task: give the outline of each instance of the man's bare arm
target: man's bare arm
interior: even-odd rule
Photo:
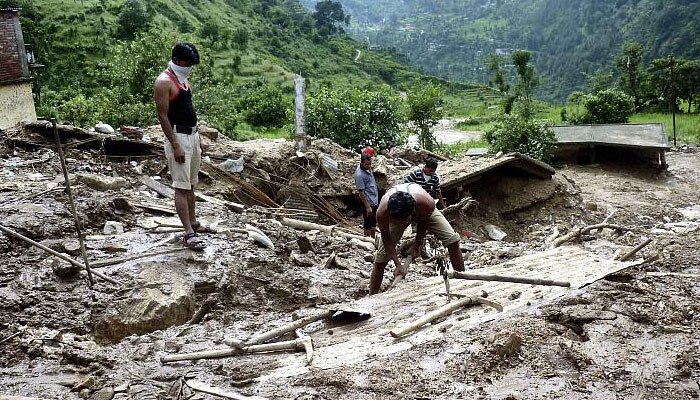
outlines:
[[[367,196],[363,189],[358,189],[358,194],[363,205],[364,205],[365,209],[365,215],[370,216],[372,209],[367,197]]]
[[[386,252],[389,257],[394,263],[397,271],[403,271],[403,266],[399,258],[397,253],[396,248],[397,243],[392,240],[390,233],[389,224],[389,217],[379,213],[377,215],[377,224],[380,230],[381,238],[383,244]]]
[[[184,152],[174,134],[172,125],[170,123],[168,116],[170,97],[170,82],[161,79],[157,79],[154,86],[154,98],[156,105],[157,116],[164,134],[171,145],[173,149],[174,156],[176,161],[181,163],[185,161],[185,157]]]

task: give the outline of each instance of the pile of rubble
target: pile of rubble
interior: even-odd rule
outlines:
[[[360,156],[327,140],[313,140],[306,153],[298,153],[291,142],[283,140],[232,141],[211,129],[202,129],[210,142],[198,187],[197,216],[218,232],[206,236],[207,250],[194,254],[175,243],[181,228],[175,212],[162,150],[164,138],[158,127],[122,129],[113,133],[93,132],[41,122],[6,133],[0,139],[0,208],[2,212],[0,243],[0,355],[0,385],[13,393],[56,399],[71,391],[83,398],[184,398],[207,390],[222,393],[190,377],[232,376],[231,385],[240,387],[240,393],[288,396],[292,393],[258,380],[266,371],[285,369],[280,360],[262,364],[253,357],[222,364],[213,371],[203,371],[195,365],[185,370],[161,365],[162,356],[189,350],[204,350],[230,337],[249,337],[305,316],[304,311],[365,297],[375,242],[361,235],[360,205],[352,176]],[[619,235],[627,229],[606,220],[604,226],[593,226],[609,213],[584,200],[577,185],[548,166],[517,154],[475,159],[443,160],[438,168],[449,205],[444,212],[463,237],[461,247],[470,268],[486,267],[564,243],[598,237],[605,251],[627,253],[639,242],[637,235]],[[394,149],[378,157],[373,167],[382,189],[403,180],[408,170],[434,154],[406,147]],[[55,139],[57,133],[62,143],[72,195],[87,251],[83,255]],[[433,253],[412,266],[409,285],[434,275]],[[87,281],[87,266],[94,273],[92,285]],[[501,335],[498,342],[509,342],[509,335]],[[618,250],[620,242],[630,247]]]

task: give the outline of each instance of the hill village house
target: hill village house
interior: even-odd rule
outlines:
[[[30,80],[28,53],[31,57],[31,52],[26,52],[17,9],[0,9],[0,131],[17,125],[23,122],[31,122],[36,121],[36,113],[32,93],[31,78]]]

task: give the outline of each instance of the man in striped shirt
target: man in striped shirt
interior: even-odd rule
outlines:
[[[428,158],[423,166],[415,167],[405,179],[405,183],[416,183],[418,184],[435,199],[437,200],[436,205],[437,209],[441,210],[445,208],[445,202],[442,196],[439,177],[436,171],[438,164],[434,158]]]

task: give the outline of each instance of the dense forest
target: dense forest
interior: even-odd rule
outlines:
[[[347,13],[351,15],[349,33],[372,48],[392,49],[407,56],[407,60],[427,73],[450,79],[463,79],[486,84],[492,78],[486,64],[491,54],[506,55],[516,50],[527,50],[533,54],[533,62],[541,76],[538,97],[562,100],[572,91],[582,89],[594,74],[607,71],[615,73],[614,60],[626,42],[635,41],[642,45],[644,62],[671,55],[688,59],[697,59],[700,55],[700,18],[700,2],[684,0],[615,0],[611,1],[589,0],[536,0],[528,1],[506,0],[340,0]],[[317,0],[302,0],[307,7],[313,8]]]
[[[190,41],[198,45],[203,62],[194,69],[192,80],[195,90],[198,110],[205,121],[235,137],[242,127],[290,128],[294,74],[306,76],[309,91],[324,86],[378,90],[387,84],[397,88],[425,77],[399,61],[390,52],[368,51],[341,31],[346,21],[333,19],[329,14],[312,13],[294,0],[0,0],[0,7],[19,7],[25,43],[32,45],[40,68],[33,68],[38,113],[43,116],[57,116],[60,120],[82,126],[89,126],[101,121],[116,125],[126,124],[145,125],[156,123],[152,94],[153,80],[167,66],[172,46],[179,41]]]

